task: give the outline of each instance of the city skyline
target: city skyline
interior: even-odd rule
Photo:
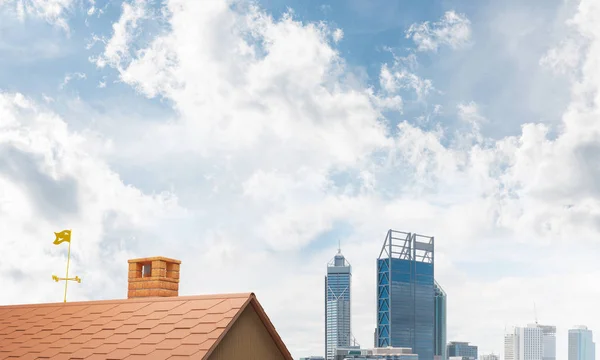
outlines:
[[[84,280],[68,288],[68,302],[125,298],[126,294],[125,260],[159,254],[182,261],[189,276],[181,281],[181,296],[254,291],[293,356],[324,353],[324,265],[336,252],[339,238],[343,240],[343,254],[352,264],[352,333],[363,347],[373,343],[377,322],[377,254],[389,227],[435,237],[435,281],[446,292],[447,341],[470,341],[483,353],[503,353],[504,327],[538,322],[556,326],[556,360],[568,358],[568,330],[578,323],[598,332],[600,319],[595,316],[600,288],[591,285],[600,277],[597,255],[600,248],[600,64],[599,0],[433,0],[411,1],[363,0],[0,0],[0,227],[7,236],[0,243],[2,288],[0,305],[63,302],[65,285],[54,282],[49,274],[64,270],[69,248],[46,241],[53,232],[71,228],[78,240],[71,248],[69,272]]]
[[[389,229],[388,231],[377,262],[377,304],[377,326],[374,332],[374,347],[382,347],[391,346],[391,335],[386,340],[385,333],[392,323],[385,320],[392,317],[390,303],[391,286],[393,282],[391,261],[395,255],[398,259],[410,261],[417,258],[417,249],[419,259],[434,264],[434,238],[411,233]],[[515,326],[508,332],[504,332],[504,352],[481,355],[482,359],[494,360],[501,357],[505,360],[556,360],[556,326],[539,324],[537,320],[537,314],[534,303],[535,323],[530,323],[523,327]],[[441,359],[458,358],[479,359],[478,346],[462,341],[446,341],[446,309],[447,295],[434,278],[433,283],[434,294],[433,313],[433,354]],[[329,273],[342,273],[349,278],[343,282],[350,285],[351,274],[350,265],[341,253],[340,245],[335,257],[328,263],[328,276],[325,277],[326,291],[326,329],[328,329],[330,299],[335,292],[328,288]],[[591,332],[584,326],[580,326],[573,330],[569,330],[569,357],[573,352],[573,332],[578,332],[577,340],[581,337],[579,333],[583,331],[585,347],[592,344],[592,349],[585,348],[587,358],[592,352],[595,360],[595,347],[591,339]],[[339,347],[358,346],[351,333],[351,327],[347,326],[347,340],[352,338],[353,344],[348,341]],[[330,346],[326,335],[326,360],[333,353],[334,346]],[[408,275],[408,279],[415,277],[398,262],[400,274]],[[404,298],[404,304],[397,302],[405,308],[416,301]],[[340,294],[348,290],[348,303],[350,303],[350,287],[340,287]],[[402,278],[396,275],[396,282],[402,285]],[[418,242],[416,237],[429,239],[425,242]],[[392,347],[410,347],[398,343]],[[329,270],[336,267],[343,268],[343,271]]]

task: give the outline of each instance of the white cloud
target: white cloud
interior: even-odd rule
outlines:
[[[336,29],[335,30],[333,33],[333,39],[335,43],[337,43],[342,39],[344,34],[342,29],[338,29],[340,28]]]
[[[83,80],[87,78],[87,75],[84,73],[78,72],[74,72],[76,73],[72,73],[66,74],[64,78],[62,83],[59,85],[59,89],[64,89],[64,88],[72,79],[76,79]]]
[[[73,7],[77,0],[0,0],[0,10],[3,8],[7,8],[15,12],[19,19],[23,20],[28,16],[38,17],[43,19],[49,23],[60,27],[68,32],[69,28],[66,17],[68,13]]]
[[[123,2],[122,7],[122,14],[118,22],[112,25],[113,32],[112,36],[106,44],[103,54],[95,60],[98,67],[103,67],[108,64],[112,66],[117,66],[123,61],[128,60],[128,48],[131,42],[132,32],[137,29],[139,21],[148,16],[147,2],[143,0],[137,0],[129,2]],[[94,42],[98,39],[94,36]]]
[[[412,38],[416,45],[418,51],[437,51],[440,46],[445,45],[449,46],[454,49],[460,48],[469,44],[471,37],[471,25],[470,21],[464,14],[460,14],[453,11],[447,11],[441,19],[437,22],[431,23],[427,21],[419,24],[412,24],[406,32],[406,38]]]
[[[13,254],[0,264],[0,273],[17,276],[21,280],[4,284],[6,290],[0,297],[2,303],[20,303],[24,295],[34,301],[49,301],[56,292],[56,287],[50,282],[41,281],[36,287],[29,286],[31,281],[48,277],[52,271],[62,271],[65,250],[52,246],[48,236],[61,229],[72,227],[74,232],[74,249],[77,256],[71,261],[72,271],[83,277],[84,281],[78,290],[72,290],[72,298],[81,298],[97,292],[97,286],[104,283],[109,290],[113,285],[101,278],[111,275],[110,265],[118,267],[129,255],[128,247],[110,240],[115,235],[123,241],[121,236],[131,232],[132,228],[147,231],[156,226],[158,221],[184,215],[177,204],[177,199],[171,194],[146,195],[134,188],[125,185],[114,172],[109,169],[104,162],[91,154],[93,138],[72,132],[59,117],[40,108],[21,94],[0,94],[0,229],[8,233],[16,232],[20,235],[0,243],[0,252]],[[26,258],[38,260],[28,263],[27,269],[22,269],[21,261]],[[109,245],[113,246],[110,258],[105,258],[103,254]],[[101,268],[108,272],[103,275]]]
[[[596,291],[588,285],[599,273],[594,267],[600,219],[598,103],[600,30],[594,18],[600,13],[591,0],[583,2],[573,24],[591,43],[581,52],[581,72],[573,72],[572,101],[563,118],[563,127],[551,138],[548,126],[532,123],[523,124],[521,133],[494,141],[481,134],[486,106],[468,100],[444,111],[456,115],[467,128],[457,134],[441,125],[425,129],[405,121],[390,129],[381,111],[403,105],[398,90],[410,90],[424,99],[435,89],[432,81],[418,77],[415,57],[397,58],[380,69],[381,95],[357,81],[335,48],[331,30],[323,24],[304,24],[288,15],[276,20],[255,7],[233,10],[226,2],[166,1],[166,27],[138,43],[148,11],[138,2],[125,4],[96,64],[116,71],[123,82],[149,98],[158,97],[174,111],[162,121],[141,121],[128,115],[112,120],[120,126],[101,133],[67,126],[66,119],[40,107],[20,94],[0,95],[0,149],[10,155],[0,157],[0,231],[19,233],[19,239],[0,244],[0,251],[16,255],[0,265],[0,274],[7,284],[0,298],[1,303],[44,301],[61,298],[47,272],[62,270],[64,253],[50,244],[47,235],[67,225],[76,229],[74,273],[84,274],[84,283],[70,290],[73,299],[124,297],[126,284],[125,259],[135,256],[164,255],[183,259],[182,294],[254,290],[295,356],[322,352],[322,284],[325,265],[341,236],[343,251],[354,267],[354,331],[360,343],[369,347],[374,325],[375,258],[388,227],[434,235],[437,242],[436,276],[449,295],[449,339],[468,339],[487,352],[502,349],[502,326],[529,322],[532,302],[536,299],[541,320],[564,328],[580,321],[599,329],[600,323],[589,316],[596,308]],[[441,25],[459,21],[448,14],[440,23],[414,28],[411,36],[421,50],[462,44]],[[442,114],[439,106],[433,106],[432,115]]]
[[[434,91],[435,89],[431,80],[422,78],[410,71],[410,67],[406,65],[408,58],[412,64],[412,57],[407,58],[395,57],[394,61],[391,66],[386,63],[382,65],[381,69],[379,82],[381,87],[385,92],[393,94],[401,90],[408,90],[412,91],[417,95],[417,99],[420,101],[424,100],[430,92]]]

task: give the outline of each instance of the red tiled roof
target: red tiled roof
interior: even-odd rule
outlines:
[[[246,306],[252,305],[281,351],[288,359],[292,358],[253,293],[240,294],[195,296],[187,297],[160,297],[102,301],[26,305],[0,306],[0,359],[51,359],[55,360],[70,359],[130,359],[206,359],[211,353]]]

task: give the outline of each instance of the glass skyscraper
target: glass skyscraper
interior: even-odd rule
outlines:
[[[434,352],[434,356],[436,359],[447,360],[447,348],[446,313],[447,295],[440,285],[434,280]]]
[[[339,249],[338,252],[332,260],[328,263],[327,270],[327,275],[325,278],[325,358],[328,360],[334,360],[336,347],[350,347],[351,341],[351,267]]]
[[[570,329],[568,333],[568,360],[595,360],[595,344],[593,341],[593,335],[591,330],[588,330],[586,326],[578,326],[574,329]]]
[[[415,234],[389,230],[377,262],[377,326],[376,341],[378,347],[402,347],[411,348],[413,352],[417,354],[420,360],[434,360],[434,301],[435,297],[434,282],[434,238]]]

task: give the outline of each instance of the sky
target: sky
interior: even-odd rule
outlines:
[[[557,326],[557,359],[567,359],[567,329],[581,324],[600,331],[599,297],[600,195],[600,2],[593,0],[468,1],[346,0],[331,1],[163,0],[0,0],[0,265],[0,305],[62,301],[62,285],[53,282],[50,275],[64,273],[68,246],[53,246],[54,231],[73,229],[70,273],[84,280],[69,287],[69,301],[126,298],[128,258],[165,256],[182,260],[180,295],[254,291],[294,357],[324,354],[323,282],[327,263],[337,252],[338,242],[353,268],[352,329],[359,344],[371,348],[376,318],[376,260],[388,229],[435,236],[435,278],[448,294],[448,341],[468,341],[479,346],[479,352],[502,354],[504,328],[538,322]]]

